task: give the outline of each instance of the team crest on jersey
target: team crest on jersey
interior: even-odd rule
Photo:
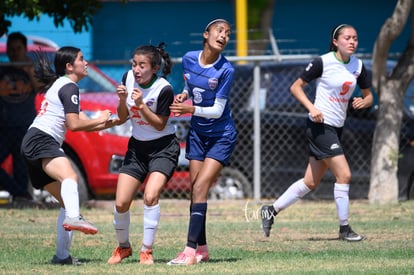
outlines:
[[[153,98],[149,99],[146,103],[147,106],[150,107],[154,105],[155,100],[156,99]]]
[[[184,76],[184,80],[189,80],[191,78],[189,73],[185,73]]]
[[[211,90],[213,90],[217,87],[218,83],[218,79],[214,78],[210,78],[208,81],[208,85]]]
[[[353,74],[355,77],[356,78],[358,78],[360,74],[360,72],[358,71],[354,71]]]

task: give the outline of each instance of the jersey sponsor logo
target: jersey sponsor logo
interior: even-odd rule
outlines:
[[[132,118],[136,118],[141,119],[141,116],[139,110],[137,106],[132,106],[130,110],[131,110],[132,116]]]
[[[334,102],[343,103],[347,103],[349,100],[350,99],[338,97],[331,97],[333,96],[329,97],[329,101]]]
[[[208,81],[208,85],[211,90],[213,90],[217,87],[218,83],[218,79],[216,78],[209,78]]]
[[[353,82],[347,81],[343,83],[341,92],[340,93],[341,97],[342,96],[348,93],[352,84],[353,84]]]
[[[77,95],[72,95],[71,98],[72,103],[76,105],[78,105],[79,102],[78,97]]]
[[[138,125],[149,125],[149,123],[143,120],[139,110],[137,106],[132,106],[130,109],[130,110],[132,114],[131,118],[133,122],[137,124]]]
[[[202,101],[202,94],[204,91],[204,89],[198,88],[194,88],[192,92],[193,92],[193,99],[194,103],[201,103]]]

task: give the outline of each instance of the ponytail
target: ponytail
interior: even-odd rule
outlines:
[[[164,78],[169,74],[171,73],[172,63],[172,62],[169,55],[165,50],[166,44],[162,41],[158,46],[148,45],[140,46],[134,50],[133,56],[134,55],[145,55],[149,56],[151,65],[151,67],[160,66],[161,72],[162,70],[162,75]]]

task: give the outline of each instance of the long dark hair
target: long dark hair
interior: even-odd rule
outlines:
[[[331,33],[331,39],[329,51],[337,51],[337,45],[336,47],[333,42],[334,38],[336,41],[344,28],[355,28],[351,25],[347,24],[340,24],[333,29]]]
[[[136,55],[144,55],[149,56],[151,65],[151,67],[160,66],[161,69],[162,67],[162,75],[164,78],[169,74],[171,73],[172,63],[172,62],[169,55],[165,50],[166,45],[163,41],[157,46],[149,45],[145,45],[137,47],[134,51],[133,56]]]
[[[80,49],[75,47],[69,46],[61,47],[61,48],[56,52],[53,63],[54,67],[53,69],[52,65],[52,61],[48,57],[47,53],[40,51],[36,52],[36,57],[35,76],[37,80],[41,83],[41,91],[44,92],[60,77],[66,74],[66,63],[73,65],[80,50]]]

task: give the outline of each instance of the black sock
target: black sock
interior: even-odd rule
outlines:
[[[340,232],[345,232],[349,231],[350,225],[349,227],[349,223],[348,225],[340,225]]]

